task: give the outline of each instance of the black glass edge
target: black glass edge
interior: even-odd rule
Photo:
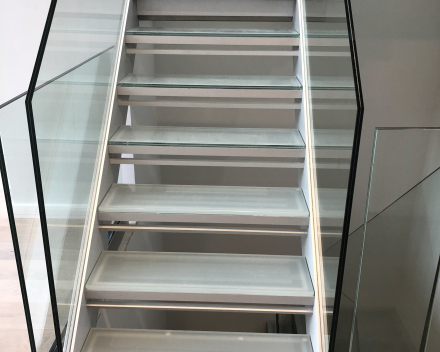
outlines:
[[[42,188],[41,175],[38,153],[32,105],[32,100],[34,92],[50,84],[115,47],[113,45],[68,70],[36,87],[36,83],[38,78],[49,34],[56,7],[57,0],[52,0],[50,6],[43,33],[31,78],[28,91],[24,92],[1,105],[0,109],[12,103],[22,97],[26,95],[25,105],[27,116],[33,164],[40,218],[45,256],[46,267],[48,279],[52,312],[54,325],[55,336],[55,340],[52,348],[58,351],[62,351],[63,347],[62,343],[66,327],[65,327],[62,335],[60,331],[55,287],[50,250],[46,216],[45,212],[44,197]],[[32,326],[28,324],[28,333],[32,334],[33,348],[31,342],[31,347],[32,351],[36,351]],[[27,301],[27,297],[23,296],[23,301]]]
[[[42,88],[59,79],[64,76],[80,67],[89,62],[97,57],[114,48],[114,46],[111,46],[106,49],[91,57],[77,65],[68,70],[53,78],[47,81],[36,87],[34,91],[37,91]],[[12,103],[17,100],[27,95],[27,91],[26,91],[22,93],[0,105],[0,109],[1,109]]]
[[[30,346],[31,352],[37,352],[36,347],[29,304],[24,273],[21,257],[20,248],[16,226],[15,219],[9,185],[7,174],[6,165],[2,146],[1,137],[0,138],[0,169],[7,211],[13,245],[19,281],[23,304]]]
[[[26,112],[27,116],[30,141],[38,203],[44,250],[46,268],[48,280],[49,289],[55,336],[55,340],[59,351],[63,350],[62,338],[60,329],[54,278],[52,264],[47,223],[44,200],[41,175],[34,120],[32,105],[32,101],[35,89],[46,47],[57,3],[57,0],[51,0],[47,17],[37,55],[25,101]]]
[[[64,76],[97,57],[110,50],[115,46],[111,46],[68,70],[36,87],[36,85],[45,51],[57,3],[57,0],[52,0],[49,9],[42,37],[38,51],[28,90],[27,92],[23,93],[0,106],[1,108],[9,104],[26,95],[25,104],[28,123],[30,141],[38,203],[45,256],[46,268],[48,278],[51,306],[54,326],[56,350],[63,351],[63,337],[60,330],[55,285],[51,258],[49,238],[45,208],[38,151],[37,144],[32,104],[34,92],[42,88]]]
[[[356,121],[353,142],[352,154],[349,177],[343,227],[337,279],[333,312],[333,316],[330,335],[329,346],[329,352],[335,352],[337,330],[338,326],[338,321],[341,302],[344,272],[345,266],[351,216],[355,185],[361,135],[364,111],[364,106],[357,49],[351,4],[351,0],[344,0],[347,22],[347,27],[348,33],[355,90],[357,107]]]

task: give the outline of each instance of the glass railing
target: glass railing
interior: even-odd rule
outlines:
[[[18,207],[15,216],[10,212],[13,223],[20,224],[20,203],[26,204],[33,213],[23,217],[33,221],[35,236],[41,242],[38,248],[39,274],[45,276],[37,295],[29,297],[29,316],[36,320],[29,332],[35,336],[34,350],[45,351],[51,348],[70,350],[73,334],[79,315],[85,272],[86,248],[96,221],[92,208],[97,202],[97,189],[101,172],[106,120],[113,106],[114,89],[118,89],[118,103],[123,106],[132,103],[148,105],[153,100],[131,100],[129,96],[158,94],[164,89],[191,88],[194,95],[184,103],[200,107],[213,106],[222,102],[203,98],[222,98],[233,107],[270,109],[276,99],[276,109],[295,109],[295,128],[227,128],[191,127],[191,134],[183,127],[149,127],[147,131],[138,126],[112,130],[108,150],[123,154],[125,146],[135,146],[141,152],[151,146],[208,147],[240,150],[240,156],[247,156],[248,149],[263,148],[272,150],[267,155],[286,155],[288,149],[306,150],[306,169],[300,172],[301,184],[307,190],[305,198],[299,188],[277,188],[249,187],[223,187],[222,192],[211,194],[202,187],[195,188],[167,187],[170,198],[158,198],[166,211],[159,212],[147,203],[144,213],[150,212],[165,219],[170,209],[206,215],[217,215],[223,212],[232,217],[241,215],[243,206],[252,210],[249,216],[264,218],[268,224],[283,225],[278,218],[296,216],[295,224],[307,226],[311,215],[311,234],[302,248],[310,259],[309,264],[319,306],[319,351],[333,350],[336,322],[341,302],[341,269],[344,265],[363,108],[350,8],[346,11],[343,0],[329,2],[328,6],[315,6],[315,1],[298,1],[294,13],[302,17],[300,21],[289,12],[288,29],[278,29],[278,21],[274,22],[276,29],[206,29],[158,28],[129,30],[126,34],[126,44],[135,44],[138,37],[169,35],[180,38],[219,37],[222,45],[237,45],[244,38],[263,47],[237,53],[233,50],[224,51],[243,56],[267,56],[262,39],[270,36],[289,49],[275,52],[281,56],[299,56],[296,73],[290,64],[280,69],[269,65],[256,75],[240,75],[247,65],[245,61],[230,72],[236,76],[222,75],[215,70],[212,75],[155,75],[132,74],[121,76],[116,87],[115,59],[122,43],[121,34],[122,13],[128,2],[124,0],[97,1],[77,0],[59,0],[52,3],[27,97],[16,100],[13,106],[20,106],[23,125],[16,125],[25,131],[26,157],[19,158],[29,171],[20,176],[20,166],[9,166],[11,149],[5,141],[5,169],[16,174],[10,184],[12,208]],[[122,213],[137,205],[128,201],[119,210],[110,200],[101,204],[97,216],[102,220],[115,220],[108,214]],[[108,194],[119,201],[134,191],[140,197],[146,189],[139,186],[112,187]],[[128,45],[125,54],[150,53],[151,47]],[[182,101],[177,98],[169,102],[159,97],[151,106],[159,106],[163,102],[179,107]],[[218,201],[219,211],[215,207],[206,214],[206,199]],[[23,265],[23,282],[30,287],[33,279]],[[194,196],[192,204],[178,202],[190,192]],[[300,31],[291,28],[291,19],[304,24]],[[206,95],[201,89],[215,90],[219,96]],[[38,297],[45,308],[35,312],[40,302],[32,303]],[[198,53],[213,55],[209,47]],[[276,16],[287,16],[284,10]],[[288,71],[288,76],[275,74]],[[20,187],[20,178],[27,177]],[[32,192],[25,189],[27,182]],[[221,150],[227,156],[232,152]],[[47,291],[42,299],[39,294]]]
[[[104,140],[106,121],[113,102],[112,82],[115,78],[115,58],[120,46],[122,15],[126,0],[90,1],[52,1],[42,40],[28,91],[0,107],[0,131],[2,139],[2,174],[3,182],[28,328],[31,351],[61,351],[65,348],[69,348],[82,293],[78,284],[84,275],[85,253],[88,236],[93,229],[94,215],[90,210],[95,198],[95,187],[99,171],[101,150],[106,147]]]
[[[32,157],[25,106],[25,94],[5,104],[0,109],[1,159],[2,178],[6,204],[8,209],[9,220],[14,247],[21,290],[29,336],[30,351],[49,351],[55,341],[55,331],[52,316],[53,308],[51,304],[44,249],[40,220],[32,161]]]
[[[376,132],[370,178],[369,192],[364,225],[349,236],[340,318],[343,323],[338,328],[336,351],[432,351],[438,349],[439,316],[438,308],[438,269],[440,254],[440,239],[438,235],[440,203],[440,158],[438,154],[440,139],[440,129],[422,129],[380,129]],[[328,252],[338,251],[338,243]]]
[[[311,185],[311,197],[314,217],[310,221],[315,233],[316,279],[321,284],[314,286],[325,287],[318,294],[321,315],[320,320],[323,335],[322,350],[334,351],[336,332],[340,312],[342,275],[343,271],[347,245],[359,145],[363,114],[363,102],[356,53],[356,46],[349,0],[321,2],[304,1],[304,38],[306,50],[302,58],[305,62],[302,81],[306,91],[304,96],[307,107],[305,113],[309,115],[304,120],[308,143],[311,147],[307,156],[310,165],[308,178]]]
[[[108,105],[115,52],[115,47],[110,47],[67,74],[46,84],[40,89],[35,91],[32,103],[44,201],[56,299],[58,311],[58,323],[61,331],[70,324],[80,290],[76,285],[82,273],[83,260],[82,256],[83,246],[92,225],[91,221],[90,205],[93,201],[94,186],[99,160],[99,151],[102,147],[102,137]]]

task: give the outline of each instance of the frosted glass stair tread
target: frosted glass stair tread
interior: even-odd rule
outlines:
[[[327,38],[331,39],[342,38],[348,38],[348,34],[346,22],[342,23],[322,22],[316,21],[318,22],[309,22],[307,28],[307,38]],[[345,18],[345,12],[344,15]]]
[[[313,90],[354,90],[354,81],[352,77],[337,77],[315,76],[310,76],[310,89]]]
[[[345,214],[345,210],[346,196],[347,192],[346,189],[338,189],[322,188],[318,188],[319,217],[324,218],[328,218],[343,219]]]
[[[314,129],[313,132],[314,141],[313,139],[314,148],[321,149],[342,149],[351,150],[353,145],[353,139],[354,131],[345,129]]]
[[[209,332],[169,330],[127,329],[104,329],[92,328],[81,352],[155,352],[159,351],[168,352],[177,352],[181,351],[194,352],[312,352],[310,337],[306,335],[269,334],[265,333]]]
[[[264,255],[220,254],[164,252],[135,252],[103,251],[86,285],[86,298],[159,300],[210,302],[283,304],[313,304],[314,292],[306,262],[304,257]]]
[[[309,213],[301,188],[257,187],[223,186],[168,185],[156,184],[113,184],[98,208],[98,212],[146,213],[190,214],[235,215],[286,217],[301,217],[308,218]]]
[[[310,38],[348,38],[348,35],[347,30],[339,29],[308,29],[307,33],[307,37]]]
[[[163,28],[159,27],[153,28],[145,28],[136,28],[126,31],[126,35],[155,36],[184,36],[207,37],[276,37],[299,38],[299,33],[292,29],[289,30],[285,29],[256,29],[242,28],[244,29],[232,28]]]
[[[109,141],[109,145],[157,146],[218,147],[255,148],[305,149],[303,140],[298,130],[294,129],[243,128],[190,127],[148,126],[121,126]]]
[[[176,75],[170,76],[166,75],[156,76],[139,75],[130,73],[119,82],[118,87],[145,87],[168,88],[178,88],[235,89],[263,89],[286,90],[301,90],[302,86],[296,77],[292,76],[220,76],[198,75]]]

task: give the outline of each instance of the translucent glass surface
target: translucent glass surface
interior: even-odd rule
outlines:
[[[314,293],[305,259],[301,257],[254,255],[220,254],[148,252],[103,252],[94,269],[86,285],[86,294],[88,298],[111,299],[141,299],[177,301],[186,300],[202,302],[260,303],[285,304],[312,304]]]
[[[114,69],[114,62],[116,50],[112,49],[83,63],[75,69],[65,74],[34,92],[32,103],[46,213],[52,264],[58,308],[60,332],[66,328],[66,337],[70,338],[71,316],[78,289],[76,285],[82,264],[83,238],[89,231],[88,220],[91,215],[89,205],[94,196],[93,187],[98,161],[98,149],[106,142],[102,140],[102,130],[109,102],[110,84]]]
[[[92,329],[83,348],[83,352],[120,352],[121,348],[125,350],[151,352],[155,351],[174,352],[180,350],[191,352],[266,352],[274,350],[281,352],[312,352],[310,338],[306,335],[263,334],[255,333],[207,332],[155,330],[104,329]]]
[[[25,105],[25,96],[0,109],[0,131],[12,202],[24,276],[27,293],[36,348],[37,352],[48,352],[55,339],[54,325],[51,305],[39,214],[36,191]],[[2,292],[7,295],[2,297],[3,303],[18,307],[18,311],[23,311],[22,297],[19,290],[10,291],[10,295],[7,294],[9,289],[17,287],[18,283],[16,278],[11,279],[10,285],[5,277],[2,281]],[[29,341],[16,341],[23,348]],[[15,324],[16,319],[8,319],[11,326]],[[8,302],[9,296],[13,300]],[[13,266],[10,270],[16,270]],[[3,226],[8,226],[6,222]]]
[[[217,186],[143,185],[113,184],[98,208],[99,213],[159,213],[178,214],[233,215],[272,217],[297,217],[308,218],[309,214],[301,188],[251,187],[239,187]]]
[[[180,88],[207,88],[230,89],[268,89],[291,90],[301,90],[302,86],[296,77],[284,76],[199,76],[195,75],[189,76],[180,75],[151,77],[151,76],[133,74],[131,73],[125,77],[119,82],[118,86],[123,87],[157,87]]]
[[[285,37],[298,38],[300,34],[293,30],[254,29],[210,28],[134,28],[126,32],[127,35],[166,36],[192,36],[215,37]]]
[[[51,79],[80,64],[91,57],[115,45],[121,28],[123,6],[125,2],[124,0],[59,0],[57,3],[38,79],[38,84],[44,83]]]
[[[171,146],[194,146],[217,147],[266,148],[304,149],[305,147],[303,140],[298,130],[290,129],[240,128],[219,128],[151,126],[121,126],[109,141],[109,145],[148,145]]]
[[[424,351],[423,335],[425,327],[430,318],[428,314],[428,307],[434,287],[434,280],[440,254],[440,239],[438,235],[440,203],[440,178],[438,154],[438,147],[440,139],[440,130],[409,129],[397,130],[377,130],[376,137],[372,173],[370,177],[368,212],[373,209],[374,214],[367,214],[368,221],[364,226],[362,262],[359,274],[355,319],[352,334],[356,331],[360,350],[389,351]],[[412,155],[395,153],[396,149],[387,147],[393,144],[408,144],[415,148]],[[403,185],[408,185],[408,178],[396,179],[395,175],[404,175],[406,171],[412,173],[412,178],[421,177],[417,183],[404,190]],[[414,155],[418,155],[417,161],[412,159]],[[421,143],[413,144],[418,139]],[[390,192],[394,199],[390,200]],[[417,169],[420,165],[424,170]],[[396,187],[389,187],[396,183]],[[384,159],[390,162],[383,163]],[[432,170],[426,175],[427,170]]]

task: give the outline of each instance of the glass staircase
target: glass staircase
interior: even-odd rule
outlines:
[[[37,146],[50,145],[41,162],[42,179],[55,170],[66,168],[65,160],[52,163],[51,154],[60,144],[77,144],[80,152],[85,144],[94,146],[78,163],[78,181],[88,177],[83,193],[90,193],[86,210],[80,215],[82,223],[72,222],[72,212],[60,227],[78,226],[83,232],[74,262],[78,265],[74,282],[62,288],[71,295],[51,306],[53,312],[63,309],[64,325],[54,317],[56,343],[60,350],[83,352],[161,351],[286,352],[327,352],[333,309],[337,302],[338,255],[326,256],[324,251],[342,239],[350,177],[355,126],[359,121],[346,14],[343,0],[126,0],[121,2],[121,15],[77,15],[121,21],[118,34],[105,62],[115,70],[102,78],[99,53],[92,74],[80,74],[75,81],[58,81],[44,98],[34,99]],[[43,116],[55,103],[59,86],[77,86],[72,109],[82,102],[82,86],[95,90],[94,103],[84,109],[103,118],[81,129],[77,140],[68,143],[58,133],[56,116]],[[103,35],[107,44],[115,31],[96,32],[96,23],[90,33],[74,30],[79,36],[96,40]],[[60,296],[61,285],[55,280],[51,297]],[[68,11],[55,17],[54,23],[61,27]],[[88,137],[92,130],[101,137],[96,142]],[[58,46],[63,31],[58,30],[55,39]],[[73,11],[67,2],[59,1],[64,8]],[[58,193],[65,186],[59,182]]]
[[[340,239],[345,208],[346,189],[340,188],[328,181],[318,191],[318,206],[310,204],[314,186],[306,176],[324,169],[324,178],[334,177],[331,173],[347,178],[349,168],[339,166],[350,161],[353,142],[354,106],[354,87],[347,54],[348,39],[342,2],[308,1],[171,1],[139,0],[131,3],[125,33],[125,45],[116,93],[121,109],[112,117],[108,145],[109,161],[115,175],[128,171],[125,165],[133,165],[135,184],[103,183],[100,190],[105,193],[96,212],[103,231],[125,229],[130,239],[150,237],[149,228],[156,228],[159,245],[152,246],[126,244],[123,251],[102,251],[85,285],[85,297],[91,306],[107,310],[114,308],[148,309],[153,307],[186,312],[193,310],[290,313],[307,312],[305,333],[288,336],[262,334],[259,330],[252,333],[190,331],[182,324],[179,331],[153,330],[118,330],[120,323],[108,320],[106,329],[92,328],[84,347],[84,351],[119,350],[126,340],[135,348],[181,349],[184,338],[187,351],[197,351],[214,343],[223,351],[279,349],[289,351],[309,351],[324,348],[319,336],[306,335],[313,324],[322,319],[313,308],[322,304],[315,295],[320,289],[327,305],[333,304],[339,258],[316,259],[320,252],[306,252],[321,231]],[[202,242],[209,243],[213,232],[226,229],[235,236],[246,236],[248,251],[239,253],[230,238],[223,239],[226,252],[202,250],[187,252],[168,242],[170,228],[196,249],[190,228],[205,232]],[[280,255],[253,248],[260,239],[261,230],[276,237],[277,231],[286,231],[296,238],[296,248],[289,248],[290,255]],[[324,125],[312,130],[312,109],[317,98],[316,109],[323,113],[333,109]],[[315,275],[320,270],[316,265],[322,265],[326,283],[321,289]],[[323,66],[328,59],[341,62],[326,70]],[[321,68],[316,76],[304,59]],[[333,115],[347,107],[344,116],[332,122]],[[319,218],[322,229],[313,228],[312,217]]]

